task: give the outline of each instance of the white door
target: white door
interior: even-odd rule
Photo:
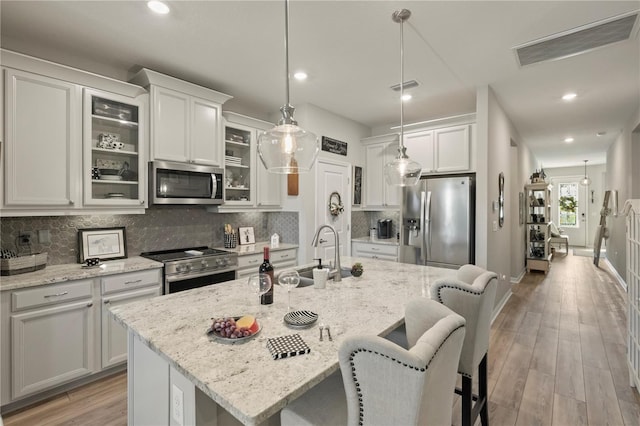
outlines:
[[[350,246],[351,188],[350,184],[351,168],[350,164],[318,160],[317,166],[315,230],[324,224],[330,225],[337,230],[340,246],[340,255],[350,255]],[[324,228],[319,237],[319,243],[314,253],[314,258],[321,258],[325,265],[334,260],[335,250],[334,234],[329,230]],[[332,215],[329,208],[330,198],[334,204],[338,204],[338,199],[340,199],[343,209],[338,215]]]
[[[573,246],[579,246],[583,247],[587,245],[587,239],[588,225],[587,221],[588,211],[588,206],[587,187],[581,185],[580,182],[583,176],[569,176],[565,177],[555,177],[550,180],[553,186],[552,193],[552,218],[554,223],[563,230],[565,235],[569,236],[569,244]]]

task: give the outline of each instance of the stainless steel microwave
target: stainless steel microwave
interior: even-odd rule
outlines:
[[[188,204],[197,205],[214,205],[223,203],[223,169],[209,166],[161,161],[151,161],[149,165],[149,198],[152,204],[168,205],[173,204],[184,205]]]

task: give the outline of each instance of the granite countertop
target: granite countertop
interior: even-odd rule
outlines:
[[[100,267],[85,268],[80,264],[72,264],[50,265],[41,270],[22,274],[7,276],[2,276],[0,280],[0,291],[4,291],[36,286],[51,284],[73,280],[93,278],[99,276],[138,271],[163,267],[162,263],[154,261],[138,256],[128,258],[103,262]]]
[[[360,237],[356,238],[352,238],[352,242],[363,242],[375,244],[386,245],[399,246],[399,242],[396,238],[382,239],[372,239],[369,237]]]
[[[281,243],[276,247],[270,247],[269,242],[256,242],[255,244],[243,245],[238,244],[235,248],[216,247],[217,249],[224,250],[238,254],[239,256],[257,254],[262,254],[264,246],[269,246],[271,251],[277,251],[295,248],[299,248],[297,244],[293,244]]]
[[[284,324],[283,317],[287,311],[287,296],[281,288],[275,287],[274,304],[264,306],[258,305],[258,299],[247,287],[245,280],[237,280],[110,308],[115,318],[223,408],[245,424],[257,424],[277,413],[290,401],[301,395],[339,368],[337,349],[346,336],[356,334],[384,335],[403,323],[405,303],[417,297],[429,297],[430,284],[437,278],[454,275],[456,270],[414,265],[364,258],[343,257],[342,264],[347,266],[360,261],[364,268],[364,276],[344,278],[341,283],[327,282],[326,289],[316,289],[312,286],[297,288],[290,293],[293,309],[310,310],[319,314],[319,321],[308,329],[291,329]],[[258,335],[241,344],[228,344],[210,340],[206,333],[213,317],[247,315],[255,315],[262,328]],[[268,338],[298,333],[312,350],[307,354],[273,361],[266,346]],[[323,342],[319,341],[319,323],[330,324],[333,341],[328,341],[326,334]]]

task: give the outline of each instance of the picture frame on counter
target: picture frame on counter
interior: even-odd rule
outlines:
[[[239,242],[241,245],[254,244],[255,244],[255,239],[254,228],[252,227],[239,227],[238,230],[239,238]]]
[[[127,258],[126,230],[125,227],[114,227],[110,228],[94,228],[78,229],[78,249],[79,263],[84,263],[87,258],[97,258],[101,260],[110,260]]]

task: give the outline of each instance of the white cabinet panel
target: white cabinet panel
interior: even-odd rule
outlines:
[[[413,160],[419,163],[422,167],[423,173],[426,171],[430,171],[434,170],[434,153],[433,131],[426,131],[409,134],[405,134],[404,139],[404,143],[407,155]]]
[[[5,84],[7,99],[7,117],[6,128],[7,132],[5,169],[6,177],[5,206],[46,206],[69,207],[78,202],[77,186],[80,160],[81,114],[81,91],[77,85],[31,73],[5,69]]]
[[[465,125],[442,129],[434,130],[434,146],[435,158],[434,171],[441,172],[468,171],[470,168],[470,148],[469,125]]]
[[[153,105],[151,143],[151,159],[183,162],[187,162],[189,158],[188,142],[189,138],[189,96],[176,91],[160,87],[152,87],[152,101]]]
[[[203,99],[193,98],[191,100],[191,148],[190,157],[191,161],[198,164],[220,166],[221,164],[221,140],[220,133],[221,109],[220,105]]]
[[[161,295],[161,288],[159,284],[153,288],[148,288],[143,290],[131,291],[106,297],[104,298],[101,311],[102,335],[102,354],[101,365],[103,369],[127,361],[127,331],[121,324],[117,322],[109,312],[110,307],[112,307],[131,302]]]
[[[51,307],[11,316],[12,372],[12,398],[18,398],[92,373],[95,367],[94,352],[94,326],[95,308],[90,300]]]
[[[365,202],[367,207],[393,208],[399,206],[400,192],[398,188],[387,184],[384,174],[384,166],[395,158],[397,151],[397,143],[378,143],[365,146],[366,165],[365,172]]]

